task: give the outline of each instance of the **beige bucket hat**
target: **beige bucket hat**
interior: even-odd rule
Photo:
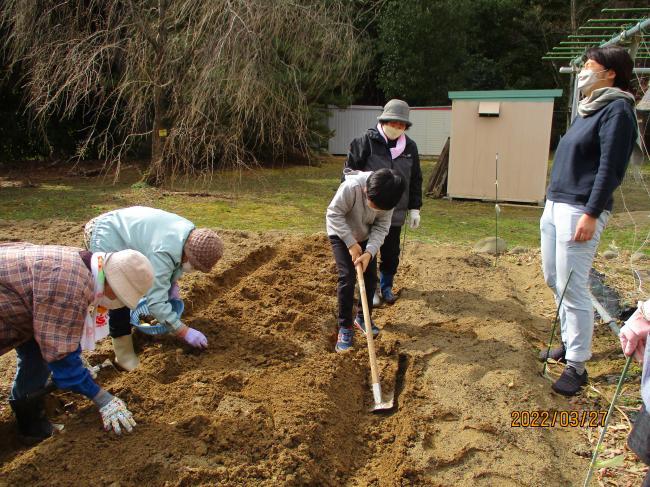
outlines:
[[[121,251],[107,254],[104,265],[104,271],[111,288],[119,300],[126,306],[131,309],[135,309],[139,301],[149,290],[153,284],[154,276],[153,268],[149,260],[141,253],[137,251],[128,249]]]

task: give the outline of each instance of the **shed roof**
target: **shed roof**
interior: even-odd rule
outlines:
[[[550,89],[548,90],[501,90],[479,91],[451,91],[447,93],[451,100],[491,100],[514,101],[553,101],[554,98],[562,96],[562,89]]]

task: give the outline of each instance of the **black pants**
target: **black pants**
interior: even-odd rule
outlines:
[[[117,338],[131,333],[130,312],[129,308],[125,307],[119,309],[109,310],[109,335],[113,338]]]
[[[379,269],[382,275],[392,276],[396,273],[399,264],[400,248],[400,237],[402,226],[391,226],[389,232],[386,237],[383,244],[380,249],[380,260]]]
[[[353,310],[354,292],[356,280],[356,270],[346,245],[338,236],[330,236],[329,238],[331,243],[338,271],[337,293],[338,303],[338,326],[350,327],[353,323]],[[370,262],[364,274],[364,279],[370,314],[372,311],[372,300],[377,285],[376,256]],[[357,313],[362,316],[362,305],[359,301]],[[360,243],[361,247],[365,250],[367,242]]]

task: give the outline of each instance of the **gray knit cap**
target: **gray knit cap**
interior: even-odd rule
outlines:
[[[405,123],[409,128],[412,124],[409,119],[409,113],[410,109],[408,104],[404,101],[397,99],[389,100],[384,107],[383,112],[378,118],[378,122],[385,122],[396,121]]]

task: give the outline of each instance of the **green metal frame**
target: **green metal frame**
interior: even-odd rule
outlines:
[[[628,19],[619,19],[611,18],[609,19],[590,19],[586,22],[590,23],[594,23],[615,22],[620,22],[627,23],[634,22],[632,23],[640,22],[646,19],[642,18]]]
[[[635,25],[637,23],[628,23],[630,24],[625,24],[609,26],[580,26],[577,30],[605,30],[614,32],[623,31]]]
[[[580,35],[570,35],[566,36],[570,39],[577,38],[583,38],[599,40],[605,41],[607,37],[594,34],[584,34]]]
[[[571,56],[568,57],[566,56],[563,57],[549,56],[542,56],[541,60],[554,60],[567,61],[571,61],[575,58]],[[647,59],[650,59],[650,56],[638,56],[638,55],[634,58],[643,60]]]
[[[650,29],[650,7],[646,8],[637,7],[635,8],[603,8],[600,13],[612,15],[608,18],[592,19],[587,19],[587,25],[579,26],[578,31],[592,30],[597,32],[587,33],[579,33],[568,35],[567,40],[561,41],[543,56],[541,60],[556,61],[570,61],[570,64],[576,68],[582,64],[584,52],[590,47],[603,47],[607,45],[621,45],[635,36],[643,36],[643,32]],[[650,49],[646,46],[639,46],[638,41],[634,49],[634,58],[641,60],[650,59]],[[608,23],[613,25],[592,25]]]
[[[604,8],[600,11],[604,13],[613,12],[650,12],[650,8],[647,8],[637,7],[635,8]]]

